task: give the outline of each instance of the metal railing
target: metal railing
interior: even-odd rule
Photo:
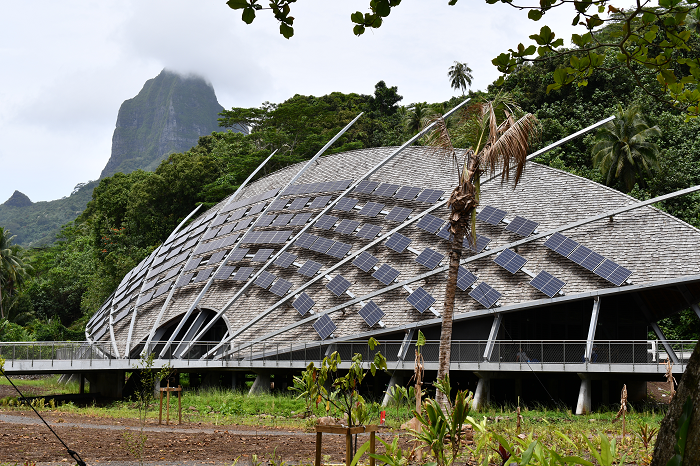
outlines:
[[[657,365],[664,364],[669,357],[664,345],[659,340],[595,340],[592,344],[590,359],[585,357],[587,340],[496,340],[488,350],[487,340],[453,340],[451,350],[451,363],[465,363],[509,365],[516,364],[533,366],[555,364]],[[404,342],[400,340],[385,340],[371,351],[366,341],[351,341],[329,344],[318,342],[297,343],[293,342],[263,342],[251,344],[233,342],[223,346],[210,358],[203,359],[220,342],[199,342],[194,344],[184,353],[176,358],[179,342],[174,342],[161,360],[190,362],[215,360],[223,365],[243,367],[255,363],[280,366],[305,365],[312,361],[317,362],[334,351],[338,351],[342,360],[347,363],[357,353],[361,354],[363,361],[371,361],[377,352],[381,352],[389,363],[401,361],[400,352]],[[0,342],[0,355],[9,363],[16,361],[115,361],[111,342]],[[697,341],[668,341],[683,370],[695,347]],[[439,340],[428,340],[422,350],[423,359],[427,364],[439,362]],[[411,342],[405,350],[404,359],[412,365],[416,342]],[[152,353],[159,354],[166,342],[152,342],[150,348]],[[135,348],[131,355],[140,354],[143,350],[142,346]],[[141,356],[127,359],[131,361],[138,360]]]

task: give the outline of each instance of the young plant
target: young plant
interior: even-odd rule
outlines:
[[[637,434],[640,438],[644,446],[647,451],[654,438],[657,434],[659,429],[650,426],[646,423],[638,424]]]

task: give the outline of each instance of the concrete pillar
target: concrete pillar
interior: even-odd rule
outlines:
[[[257,394],[266,393],[270,393],[270,382],[271,384],[270,374],[267,370],[258,372],[255,380],[249,392],[250,395]]]
[[[472,407],[476,410],[480,410],[488,405],[490,401],[490,382],[491,378],[483,373],[475,373],[479,378],[474,396],[472,403]]]
[[[205,373],[202,379],[200,387],[203,388],[214,387],[218,387],[220,384],[220,373],[215,371],[210,371]]]
[[[576,410],[576,414],[579,415],[589,414],[591,411],[591,380],[583,374],[578,374],[581,379],[581,383],[580,387],[579,392]]]
[[[93,373],[88,376],[90,383],[90,394],[99,394],[105,398],[114,399],[119,399],[122,397],[122,393],[124,386],[124,371],[118,370]]]
[[[386,407],[392,399],[390,392],[394,386],[403,384],[403,376],[395,372],[391,377],[387,389],[386,389],[382,403],[382,407]]]

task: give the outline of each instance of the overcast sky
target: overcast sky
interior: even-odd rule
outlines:
[[[164,68],[203,75],[213,85],[220,103],[226,108],[259,106],[263,101],[280,102],[295,94],[322,95],[335,91],[371,94],[378,80],[397,87],[405,105],[419,101],[437,102],[449,99],[454,93],[445,74],[455,60],[469,63],[474,75],[473,89],[483,89],[499,75],[490,62],[496,55],[525,41],[544,24],[526,20],[526,14],[504,5],[488,5],[482,0],[462,0],[454,7],[447,6],[448,0],[404,0],[379,29],[354,37],[349,13],[368,9],[369,0],[301,0],[291,6],[296,35],[288,41],[279,35],[277,22],[263,10],[251,26],[240,21],[241,12],[228,9],[224,0],[74,1],[5,2],[0,20],[0,150],[0,204],[18,189],[36,202],[68,196],[76,184],[97,178],[109,157],[118,110],[122,102],[137,95],[146,80],[154,77]],[[548,13],[545,19],[549,25],[563,24],[566,32],[573,16],[570,11]]]

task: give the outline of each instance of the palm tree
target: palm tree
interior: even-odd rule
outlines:
[[[467,63],[462,63],[455,61],[453,66],[450,67],[448,71],[448,76],[450,80],[451,87],[456,90],[461,89],[463,96],[466,89],[472,85],[472,70]]]
[[[427,120],[435,114],[435,111],[425,102],[420,102],[412,105],[407,109],[403,117],[403,122],[406,129],[412,133],[418,132],[424,125]]]
[[[5,318],[5,313],[3,305],[3,289],[5,293],[5,300],[10,304],[10,299],[23,284],[29,267],[23,262],[21,247],[11,244],[15,236],[9,236],[9,231],[0,226],[0,318]]]
[[[630,106],[624,111],[619,104],[615,120],[605,124],[596,136],[596,143],[592,149],[593,166],[599,169],[601,173],[606,179],[606,185],[611,185],[615,178],[621,183],[625,192],[629,192],[637,182],[642,183],[644,175],[650,174],[654,168],[658,168],[658,158],[659,149],[657,145],[646,140],[662,133],[657,126],[650,127],[641,113],[640,107],[636,105]]]
[[[498,94],[494,100],[475,104],[466,109],[462,122],[456,132],[456,137],[470,146],[459,155],[453,144],[453,140],[443,119],[438,116],[436,128],[431,134],[430,143],[457,167],[457,185],[454,189],[447,204],[451,209],[450,218],[451,246],[440,342],[438,379],[444,379],[449,373],[453,316],[458,272],[462,253],[463,241],[466,235],[473,244],[475,240],[475,226],[476,208],[479,203],[480,175],[485,172],[495,173],[502,169],[502,181],[508,181],[513,174],[514,185],[518,184],[525,166],[530,145],[539,134],[539,121],[531,114],[525,114],[508,94]],[[437,391],[438,400],[444,407],[448,400]]]

